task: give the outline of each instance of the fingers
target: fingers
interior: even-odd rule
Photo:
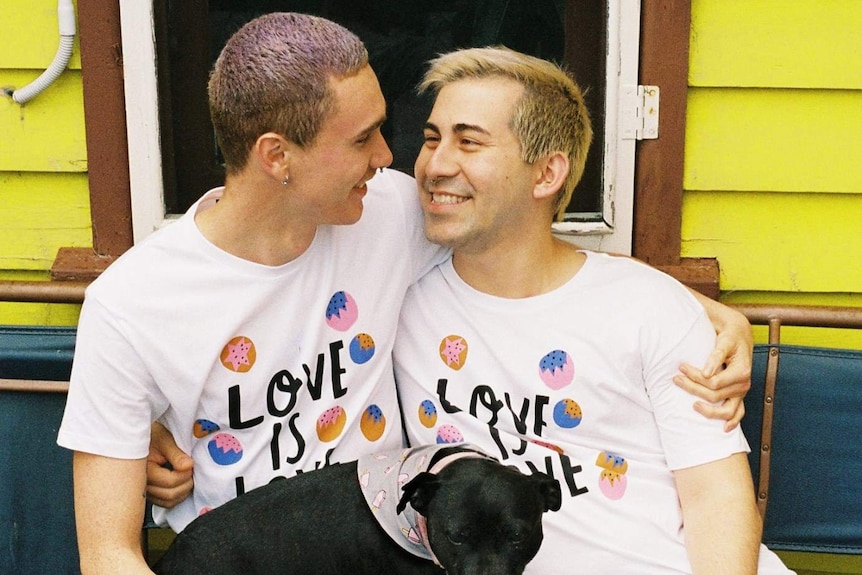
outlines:
[[[700,414],[710,419],[722,419],[726,421],[724,429],[727,433],[736,428],[741,421],[745,413],[745,407],[741,397],[735,397],[726,400],[719,404],[713,404],[702,402],[695,402],[694,409]]]
[[[744,397],[747,393],[751,386],[750,372],[739,373],[738,370],[726,369],[711,377],[706,377],[701,370],[688,364],[682,364],[680,368],[680,374],[674,377],[674,382],[683,389],[707,401],[717,402],[734,397]]]
[[[677,376],[674,380],[674,383],[689,393],[696,396],[706,402],[715,404],[719,404],[731,399],[740,399],[744,398],[750,386],[740,383],[728,386],[725,386],[718,390],[714,390],[708,387],[684,377]]]
[[[180,449],[177,445],[171,433],[163,426],[159,422],[152,423],[151,432],[150,452],[147,460],[163,466],[167,464],[177,471],[190,471],[193,466],[193,462],[190,456]]]
[[[187,498],[193,489],[193,477],[191,468],[184,470],[171,469],[158,464],[151,460],[147,461],[147,479],[146,494],[149,501],[162,507],[172,508]]]
[[[695,403],[694,409],[707,418],[726,420],[725,431],[729,431],[737,427],[745,412],[743,399],[751,387],[750,371],[741,369],[728,367],[711,377],[706,377],[704,372],[693,366],[685,364],[680,367],[681,373],[674,378],[674,383],[686,391],[704,400]]]
[[[730,355],[730,350],[725,348],[719,340],[707,359],[702,370],[702,376],[708,379],[712,377],[722,369],[726,361]]]
[[[179,448],[168,430],[158,423],[153,423],[151,430],[151,441],[149,453],[147,460],[147,483],[146,492],[148,500],[157,505],[167,508],[172,508],[187,498],[193,488],[193,471],[194,463],[191,457]]]

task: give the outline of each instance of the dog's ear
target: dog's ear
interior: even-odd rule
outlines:
[[[409,502],[418,513],[425,515],[430,502],[440,485],[439,479],[434,474],[427,472],[422,472],[402,487],[403,494],[396,508],[396,513],[401,513]]]
[[[545,511],[557,511],[561,508],[562,500],[562,495],[560,486],[558,481],[542,473],[533,473],[530,477],[537,487],[544,500],[545,506]]]

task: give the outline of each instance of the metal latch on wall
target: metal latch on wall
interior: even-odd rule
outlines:
[[[629,140],[658,139],[659,122],[659,87],[652,85],[625,85],[623,89],[622,100],[622,139]]]

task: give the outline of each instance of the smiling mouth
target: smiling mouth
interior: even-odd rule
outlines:
[[[361,182],[353,187],[353,191],[365,194],[367,191],[367,182]]]
[[[431,203],[441,205],[450,205],[459,204],[465,202],[468,198],[462,196],[458,196],[449,194],[439,193],[431,193]]]

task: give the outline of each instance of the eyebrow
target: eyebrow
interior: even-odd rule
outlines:
[[[354,137],[360,138],[372,133],[373,132],[378,129],[386,122],[387,119],[384,115],[384,117],[360,132]]]
[[[490,136],[491,134],[485,129],[478,125],[463,123],[456,123],[453,128],[453,132],[460,133],[468,131],[473,131]],[[425,122],[424,128],[440,133],[440,129],[432,122]]]

